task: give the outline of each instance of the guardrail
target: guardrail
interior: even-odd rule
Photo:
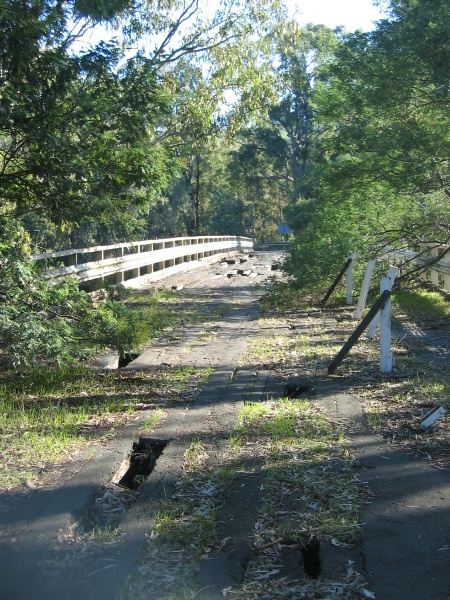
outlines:
[[[419,253],[407,249],[395,250],[388,249],[387,253],[392,264],[399,267],[400,273],[405,265],[412,262],[422,269],[423,269],[419,276],[423,280],[450,291],[450,261],[446,257],[450,258],[450,253],[447,253],[443,258],[436,262],[433,261],[438,253],[438,248],[429,251],[425,250]]]
[[[261,242],[256,244],[255,245],[255,250],[264,251],[287,251],[291,243],[287,242],[271,242],[263,243],[265,242]]]
[[[132,280],[135,285],[137,279],[147,282],[156,281],[180,271],[186,271],[216,260],[222,255],[248,251],[253,248],[253,239],[236,236],[198,236],[198,237],[149,240],[52,252],[33,255],[33,259],[42,265],[45,279],[57,281],[67,277],[75,278],[78,282],[83,283],[99,280],[103,283],[121,283],[125,285]]]

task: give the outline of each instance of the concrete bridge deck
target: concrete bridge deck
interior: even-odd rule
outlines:
[[[215,440],[218,454],[227,442],[226,433],[244,402],[283,395],[283,385],[265,365],[242,366],[241,360],[251,339],[269,334],[260,320],[258,300],[279,272],[272,270],[272,264],[280,259],[280,253],[257,253],[243,264],[246,275],[236,273],[241,264],[212,265],[162,282],[165,287],[183,286],[211,305],[229,303],[233,310],[211,324],[215,329],[214,340],[205,340],[198,326],[179,330],[176,341],[169,344],[163,337],[147,349],[125,369],[146,370],[162,364],[211,367],[212,374],[200,394],[190,406],[173,407],[161,430],[151,437],[168,443],[154,471],[142,485],[137,500],[131,503],[122,520],[118,542],[100,556],[95,556],[80,571],[69,548],[52,563],[48,559],[53,546],[91,506],[98,494],[114,488],[111,478],[130,449],[136,433],[148,415],[140,414],[115,437],[94,446],[69,467],[53,487],[22,493],[0,495],[0,522],[2,529],[0,552],[0,600],[78,600],[116,599],[144,546],[149,527],[181,473],[184,454],[193,438],[207,435]],[[450,480],[446,471],[438,471],[391,447],[382,438],[366,430],[359,401],[333,379],[318,377],[315,401],[336,417],[347,420],[353,427],[352,441],[361,463],[359,476],[367,480],[374,494],[362,513],[363,537],[360,544],[354,549],[324,547],[331,564],[351,561],[367,576],[368,588],[377,600],[448,600],[450,588],[448,561],[450,542]],[[202,563],[198,577],[199,588],[205,589],[197,598],[207,600],[223,598],[222,589],[237,582],[242,574],[257,507],[261,500],[263,475],[248,478],[244,474],[234,484],[246,488],[246,496],[235,494],[222,515],[222,535],[230,537],[229,549],[216,560]],[[299,318],[306,328],[312,321],[303,313]],[[276,335],[288,334],[288,327],[277,327]],[[163,600],[156,589],[151,600]],[[188,344],[190,353],[183,352]]]

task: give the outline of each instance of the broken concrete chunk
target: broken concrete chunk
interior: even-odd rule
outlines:
[[[442,406],[429,412],[421,422],[421,426],[423,429],[427,429],[439,418],[447,413],[447,410],[443,407]]]

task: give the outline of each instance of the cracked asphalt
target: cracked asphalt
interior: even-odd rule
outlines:
[[[89,510],[96,498],[118,492],[111,481],[120,464],[130,451],[134,439],[147,415],[138,414],[136,419],[122,428],[116,437],[98,444],[69,466],[52,487],[0,496],[0,600],[98,600],[119,598],[121,589],[140,556],[153,520],[181,474],[184,454],[193,438],[200,435],[214,439],[219,457],[227,441],[226,434],[243,403],[283,395],[284,384],[263,365],[239,366],[251,339],[266,333],[258,321],[259,309],[258,300],[277,273],[270,266],[281,258],[280,253],[257,253],[245,263],[246,275],[234,273],[236,266],[214,264],[158,282],[157,287],[183,286],[209,303],[228,303],[234,308],[214,322],[214,335],[205,340],[200,326],[187,327],[177,332],[177,339],[169,342],[163,336],[124,369],[136,371],[150,369],[163,364],[212,368],[212,374],[195,401],[188,406],[173,406],[161,429],[150,436],[167,444],[152,473],[142,485],[136,498],[130,490],[123,492],[123,505],[127,507],[119,526],[119,540],[108,549],[107,543],[99,555],[88,555],[84,561],[74,555],[65,536]],[[438,470],[391,446],[379,435],[373,434],[366,426],[360,401],[349,393],[344,381],[319,375],[316,380],[314,401],[333,417],[346,421],[351,430],[350,439],[359,461],[359,475],[373,492],[361,515],[363,536],[360,543],[352,549],[324,547],[322,561],[325,571],[330,573],[336,563],[352,560],[365,576],[373,597],[379,600],[448,600],[450,595],[450,479],[448,470]],[[239,584],[244,572],[258,506],[261,501],[261,485],[264,475],[259,469],[250,469],[234,482],[240,494],[232,494],[220,514],[220,538],[229,537],[230,541],[223,553],[202,561],[198,574],[199,600],[223,599],[222,589]],[[156,588],[151,600],[162,598]],[[288,328],[279,327],[276,334],[286,333]]]

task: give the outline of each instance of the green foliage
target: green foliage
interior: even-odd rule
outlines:
[[[76,0],[56,5],[50,1],[23,3],[15,0],[7,5],[0,15],[0,44],[2,48],[0,75],[2,90],[0,117],[0,195],[7,203],[8,214],[26,221],[37,241],[54,250],[53,240],[71,235],[70,245],[81,236],[83,246],[93,242],[85,238],[96,237],[96,242],[125,240],[145,233],[143,217],[151,206],[182,172],[180,167],[197,155],[204,142],[221,128],[234,127],[247,120],[251,112],[272,94],[271,80],[263,75],[264,34],[284,11],[279,0],[254,0],[244,3],[221,3],[215,11],[203,11],[197,2],[186,4],[179,0],[154,3],[143,0]],[[74,45],[90,26],[104,22],[122,29],[124,37],[136,50],[125,55],[118,39],[105,40],[86,50],[73,52]],[[179,228],[176,222],[177,202],[169,196],[172,232],[199,232],[200,203],[198,193],[194,198],[192,178],[182,199],[186,207]],[[225,111],[227,90],[242,91],[240,101]],[[50,225],[56,228],[43,241],[40,231]],[[148,35],[162,38],[151,51]]]
[[[26,364],[36,364],[44,353],[49,359],[65,360],[70,349],[70,342],[66,343],[68,326],[65,321],[59,319],[55,322],[45,319],[42,312],[53,306],[55,311],[67,308],[72,289],[70,281],[55,287],[50,287],[36,275],[35,265],[30,259],[30,237],[13,219],[2,217],[0,221],[1,242],[0,251],[0,292],[1,296],[0,311],[0,337],[7,346],[15,366]]]
[[[118,15],[126,13],[132,9],[134,4],[133,0],[94,0],[74,0],[74,11],[76,15],[87,18],[91,18],[95,21],[109,21],[117,17]]]
[[[284,265],[288,272],[294,275],[296,284],[301,287],[310,289],[323,288],[324,283],[334,279],[347,258],[348,254],[355,251],[362,250],[359,241],[367,236],[369,225],[365,219],[357,218],[353,213],[356,207],[350,201],[335,205],[328,203],[323,203],[313,209],[312,213],[313,217],[291,243],[290,251]]]
[[[279,0],[252,0],[246,3],[224,3],[211,15],[200,11],[197,2],[129,0],[74,0],[64,3],[13,0],[3,5],[0,14],[0,186],[1,336],[16,367],[36,365],[44,361],[66,362],[84,354],[86,342],[116,347],[121,355],[136,347],[151,328],[150,317],[142,327],[135,314],[113,300],[96,309],[71,281],[51,287],[40,276],[30,258],[31,241],[22,226],[32,231],[34,242],[54,250],[57,245],[88,245],[102,241],[115,242],[146,233],[143,226],[150,207],[180,175],[185,178],[185,196],[190,204],[180,220],[180,233],[198,231],[201,206],[198,186],[192,190],[197,174],[180,168],[200,156],[199,147],[225,123],[221,115],[225,91],[239,79],[255,102],[258,86],[256,62],[261,55],[258,43],[249,35],[267,26],[280,12]],[[124,39],[138,49],[133,54],[116,39],[106,40],[81,51],[73,46],[93,24],[104,22],[123,29]],[[150,34],[165,40],[152,51],[143,50],[142,38]],[[255,60],[248,62],[243,46],[253,51]],[[172,234],[177,225],[172,220],[166,234]],[[178,213],[176,204],[170,214]],[[203,58],[208,56],[208,69]]]
[[[28,367],[55,362],[60,365],[91,355],[97,347],[111,347],[117,349],[121,357],[133,350],[137,349],[144,340],[147,331],[141,327],[138,313],[128,308],[125,304],[111,300],[94,308],[89,297],[83,292],[79,291],[77,285],[70,281],[52,286],[36,277],[27,281],[33,290],[23,289],[22,300],[16,297],[13,303],[6,301],[0,305],[0,339],[8,348],[8,354],[14,367]]]
[[[373,33],[346,34],[313,24],[303,28],[289,20],[279,0],[252,0],[244,3],[224,2],[211,14],[196,2],[128,0],[74,0],[62,3],[12,1],[0,13],[0,75],[2,94],[0,101],[0,262],[1,335],[10,348],[16,364],[35,364],[41,360],[70,361],[89,334],[96,343],[116,346],[122,355],[137,346],[152,327],[150,315],[140,320],[112,300],[97,310],[69,283],[51,287],[40,279],[30,259],[31,241],[20,225],[33,232],[31,239],[47,248],[117,241],[121,239],[207,233],[251,235],[262,241],[278,239],[277,224],[288,221],[296,234],[285,267],[297,286],[320,287],[334,276],[348,253],[358,251],[360,263],[386,246],[428,242],[448,244],[450,238],[449,195],[449,127],[448,68],[450,52],[448,10],[444,0],[422,3],[417,0],[391,0],[391,20],[383,20]],[[124,40],[138,50],[126,54],[118,40],[103,41],[83,52],[73,53],[73,44],[90,24],[104,22],[123,29]],[[143,51],[143,37],[157,34],[162,43]]]
[[[46,477],[54,475],[53,464],[67,461],[68,454],[86,446],[86,442],[94,437],[111,435],[113,429],[132,418],[135,409],[141,410],[144,403],[151,409],[154,405],[154,393],[175,385],[179,393],[186,389],[196,388],[204,382],[204,369],[156,369],[137,378],[114,372],[70,365],[59,367],[46,364],[42,367],[17,370],[1,369],[0,374],[0,455],[2,459],[0,471],[0,489],[5,490],[28,482],[42,485]]]
[[[93,340],[101,345],[107,346],[111,346],[117,349],[119,353],[119,357],[123,357],[133,350],[137,349],[141,340],[140,336],[139,317],[137,313],[129,309],[125,304],[111,300],[103,304],[101,304],[91,316],[91,325],[90,329]]]
[[[66,322],[58,319],[55,323],[44,320],[36,314],[28,314],[21,316],[15,315],[13,316],[2,314],[3,321],[0,333],[2,340],[8,344],[8,352],[12,359],[13,367],[19,367],[37,365],[44,359],[50,361],[56,360],[60,363],[71,357],[70,346],[70,325]]]
[[[405,311],[408,315],[412,315],[416,318],[429,319],[438,319],[450,316],[450,309],[449,302],[439,293],[421,289],[417,290],[400,290],[393,293],[393,300],[401,311]]]
[[[79,290],[77,283],[69,278],[55,285],[45,280],[39,272],[35,262],[31,259],[29,235],[13,219],[2,217],[0,221],[1,242],[0,249],[0,340],[8,349],[8,354],[14,367],[36,366],[48,361],[63,364],[84,356],[96,346],[115,346],[121,355],[136,347],[140,330],[137,314],[113,299],[96,308],[87,294]]]
[[[105,223],[121,214],[123,220],[134,212],[131,208],[147,205],[155,193],[165,185],[176,164],[166,146],[155,144],[155,128],[161,118],[169,112],[170,99],[150,61],[138,56],[126,61],[117,41],[103,42],[81,55],[70,53],[70,46],[74,39],[67,33],[66,26],[73,16],[70,3],[53,8],[52,3],[31,3],[11,2],[0,18],[0,40],[3,51],[1,69],[2,92],[0,118],[0,196],[7,202],[6,211],[17,218],[34,213],[57,224],[76,223],[90,218]],[[88,5],[94,12],[103,10],[93,2]],[[77,21],[72,30],[82,27],[82,23]]]
[[[328,281],[349,252],[359,251],[359,261],[380,254],[386,245],[398,247],[428,243],[448,245],[450,238],[450,214],[448,210],[450,167],[449,108],[448,85],[444,82],[442,66],[450,60],[448,6],[442,0],[426,3],[399,0],[391,3],[394,20],[383,20],[373,33],[358,32],[342,38],[334,58],[316,82],[312,100],[316,113],[316,127],[324,131],[313,146],[306,181],[310,181],[309,194],[290,208],[289,214],[298,232],[287,267],[299,285],[317,286]],[[438,52],[431,52],[424,39],[433,40]]]

